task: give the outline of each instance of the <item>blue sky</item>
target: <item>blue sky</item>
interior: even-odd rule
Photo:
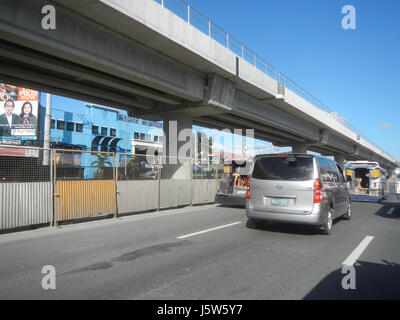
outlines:
[[[239,1],[217,0],[188,0],[189,4],[240,41],[312,94],[329,108],[336,112],[348,121],[371,141],[393,156],[400,160],[400,122],[400,105],[397,96],[400,72],[400,0],[282,0],[278,1],[264,0]],[[343,30],[341,23],[344,16],[341,12],[344,5],[353,5],[356,10],[356,30]],[[71,111],[79,111],[79,105],[75,102],[55,97],[53,103],[54,107],[71,108]]]

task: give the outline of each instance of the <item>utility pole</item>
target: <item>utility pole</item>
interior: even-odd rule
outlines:
[[[128,112],[125,117],[125,157],[124,155],[125,161],[125,178],[127,174],[127,146],[128,140],[127,142],[128,138]]]
[[[51,119],[51,94],[46,93],[46,111],[45,115],[44,136],[44,143],[43,148],[44,146],[43,161],[43,165],[47,166],[48,165],[50,164],[50,139]]]

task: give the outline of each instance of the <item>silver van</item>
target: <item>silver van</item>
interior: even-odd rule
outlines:
[[[286,153],[288,154],[275,154],[257,155],[254,160],[254,166],[248,182],[248,188],[246,196],[246,216],[256,225],[261,221],[274,221],[313,225],[318,227],[325,235],[331,232],[333,220],[341,216],[349,220],[351,216],[351,196],[348,190],[343,170],[335,161],[321,156],[305,154]]]

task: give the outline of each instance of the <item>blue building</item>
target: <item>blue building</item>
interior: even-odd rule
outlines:
[[[108,107],[89,104],[85,104],[85,113],[70,112],[55,107],[51,107],[51,119],[50,140],[51,148],[58,149],[113,152],[121,154],[144,154],[148,148],[162,149],[162,142],[163,126],[162,122],[149,121],[128,116],[126,111]],[[57,177],[94,179],[99,172],[96,162],[99,158],[95,154],[78,152],[58,152],[56,156],[57,170]],[[43,145],[44,137],[45,107],[39,105],[39,145]],[[112,177],[112,158],[107,157],[108,162],[104,163],[101,170],[102,177]],[[118,166],[125,164],[132,158],[120,156]]]
[[[122,155],[116,158],[120,163],[113,163],[119,167],[123,158],[124,168],[131,158],[130,154],[144,154],[149,147],[158,150],[162,149],[163,122],[148,121],[128,116],[126,111],[108,107],[89,104],[76,100],[61,98],[57,105],[52,105],[51,112],[51,118],[50,141],[52,149],[63,149],[89,151],[99,151],[112,152],[120,154],[127,153],[126,158]],[[46,109],[43,105],[44,94],[39,95],[39,107],[33,114],[37,115],[36,139],[22,139],[18,137],[5,141],[1,140],[0,144],[6,146],[0,149],[0,159],[3,164],[0,168],[0,181],[45,181],[49,180],[48,162],[44,163],[44,153],[34,149],[17,148],[21,146],[43,147],[44,141],[44,134]],[[109,161],[103,165],[95,164],[100,156],[98,153],[78,152],[56,152],[55,157],[57,168],[57,176],[75,178],[83,177],[88,179],[95,178],[101,168],[103,175],[103,170],[112,173],[112,157],[108,156]],[[136,160],[142,159],[141,164],[145,170],[145,158],[136,156]],[[71,107],[82,112],[74,112],[66,111]],[[6,147],[13,144],[13,148]]]
[[[134,141],[143,142],[150,144],[160,143],[162,139],[162,122],[156,122],[139,119],[128,116],[126,111],[116,109],[97,105],[85,104],[85,113],[78,113],[70,112],[53,107],[51,110],[51,126],[50,139],[52,148],[115,152],[122,153],[137,153],[137,150],[133,150],[132,145]],[[45,108],[41,106],[39,108],[41,127],[44,128],[45,114]],[[39,139],[43,140],[43,128]]]

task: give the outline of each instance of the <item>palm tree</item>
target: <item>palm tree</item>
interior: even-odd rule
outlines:
[[[107,154],[95,154],[95,155],[97,158],[97,160],[93,161],[91,165],[97,167],[96,171],[94,175],[94,178],[99,180],[104,179],[106,165],[111,166],[111,168],[113,164],[112,163],[109,159],[109,155]]]
[[[136,159],[134,155],[130,161],[129,161],[127,165],[128,171],[128,177],[132,179],[134,179],[138,178],[138,177],[143,170],[142,171],[141,163],[140,159],[137,158]]]

